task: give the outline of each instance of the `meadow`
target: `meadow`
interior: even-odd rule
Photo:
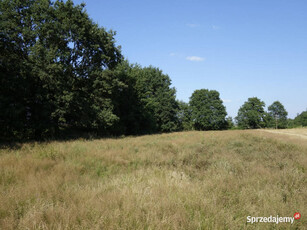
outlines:
[[[307,159],[307,141],[303,138],[256,130],[235,131],[210,131],[206,132],[196,131],[108,139],[59,141],[23,143],[13,147],[1,147],[0,152],[0,229],[307,229],[307,183],[306,179]],[[292,217],[295,212],[301,212],[302,218],[291,223],[247,223],[247,216],[279,216]]]
[[[278,129],[280,130],[272,129],[265,129],[265,131],[273,133],[276,133],[286,135],[291,138],[292,137],[298,137],[302,138],[307,139],[307,128],[293,128],[291,129]]]

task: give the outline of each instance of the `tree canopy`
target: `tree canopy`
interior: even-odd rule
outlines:
[[[161,132],[168,132],[178,130],[178,119],[176,115],[178,108],[178,104],[176,100],[176,89],[171,87],[171,81],[168,75],[163,74],[161,70],[152,66],[143,68],[138,65],[131,65],[126,61],[118,66],[116,74],[125,86],[115,94],[116,113],[120,119],[120,129],[124,129],[126,134]]]
[[[248,101],[243,104],[240,108],[238,112],[238,114],[236,118],[238,125],[241,128],[248,129],[252,129],[261,128],[265,126],[264,118],[265,114],[264,107],[265,107],[265,103],[256,97],[251,97],[253,98],[248,98]]]
[[[307,111],[303,111],[303,112],[299,114],[295,117],[293,123],[294,121],[294,126],[307,126]]]
[[[191,112],[192,114],[191,108],[189,104],[183,101],[178,101],[178,105],[179,105],[178,109],[177,114],[179,129],[180,130],[192,130],[193,128],[192,120],[191,115],[192,117]]]
[[[109,73],[121,60],[120,48],[115,45],[114,35],[113,31],[108,32],[103,28],[92,22],[85,11],[83,5],[74,6],[72,1],[58,1],[52,2],[47,0],[37,1],[17,1],[1,0],[0,5],[1,30],[0,39],[0,69],[1,73],[0,86],[1,109],[0,122],[5,136],[25,136],[38,137],[55,134],[60,128],[73,127],[84,129],[108,130],[119,118],[114,114],[111,99],[111,90],[119,84],[118,79]]]
[[[222,101],[219,96],[219,93],[214,90],[203,89],[199,90],[195,90],[192,95],[190,99],[191,113],[191,117],[193,125],[196,130],[216,130],[223,129],[227,127],[227,123],[225,119],[226,115],[227,115],[225,107]]]
[[[276,129],[281,128],[286,128],[287,126],[287,117],[288,113],[285,109],[283,105],[278,101],[274,101],[268,108],[268,112],[271,117],[270,121],[271,121],[268,125],[268,127],[275,127]]]

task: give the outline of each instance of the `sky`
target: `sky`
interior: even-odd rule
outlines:
[[[121,46],[122,54],[132,63],[138,63],[144,67],[151,65],[160,69],[172,79],[172,86],[177,89],[177,99],[188,102],[194,90],[201,89],[217,90],[226,107],[229,116],[235,117],[240,107],[250,97],[258,97],[268,106],[278,99],[289,113],[288,117],[293,118],[299,113],[307,109],[307,0],[156,0],[74,0],[75,4],[85,3],[87,12],[92,20],[108,30],[116,31],[116,44]]]

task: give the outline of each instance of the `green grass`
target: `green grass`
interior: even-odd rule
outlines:
[[[0,149],[0,229],[282,229],[305,229],[307,225],[307,192],[306,188],[307,146],[305,139],[292,139],[276,134],[254,131],[221,131],[217,132],[187,132],[116,139],[86,140],[59,142],[22,144],[18,149]],[[298,211],[303,217],[292,224],[286,223],[277,224],[268,223],[248,224],[246,216],[291,216]]]

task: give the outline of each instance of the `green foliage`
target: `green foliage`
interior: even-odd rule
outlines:
[[[287,116],[288,114],[284,107],[279,101],[274,101],[273,104],[268,107],[268,114],[270,117],[267,128],[268,127],[273,127],[277,129],[284,128],[288,127],[287,126]]]
[[[116,130],[117,133],[131,134],[137,134],[159,132],[168,132],[178,130],[178,121],[176,114],[178,108],[178,104],[175,98],[175,89],[170,87],[171,82],[169,77],[163,73],[158,68],[150,67],[143,68],[138,65],[130,65],[127,61],[123,61],[115,70],[115,75],[119,78],[123,85],[117,88],[114,94],[115,113],[120,119],[119,123]]]
[[[295,128],[296,126],[294,123],[294,119],[288,118],[287,121],[287,128]]]
[[[227,115],[225,107],[222,102],[217,91],[213,90],[202,89],[200,90],[195,90],[192,95],[190,99],[191,112],[191,116],[194,128],[197,130],[218,130],[227,128],[227,123],[225,119],[226,115]]]
[[[263,119],[264,125],[263,127],[270,128],[274,128],[276,127],[276,123],[274,118],[269,112],[265,111],[263,115]]]
[[[144,68],[138,67],[140,66],[135,66],[136,75],[135,73],[134,77],[136,77],[136,91],[139,99],[140,99],[142,107],[144,108],[143,115],[148,121],[146,123],[150,124],[150,131],[166,132],[178,130],[178,120],[176,116],[176,113],[178,109],[178,104],[176,100],[176,92],[175,88],[170,88],[171,82],[169,76],[162,73],[162,71],[157,68],[152,67],[152,66]]]
[[[179,129],[184,131],[193,130],[193,126],[191,117],[192,115],[191,106],[190,108],[189,104],[182,101],[178,101],[179,108],[178,109],[177,115],[179,123]]]
[[[302,113],[297,115],[294,119],[293,122],[295,127],[301,126],[305,127],[303,126],[307,126],[307,111],[303,111]]]
[[[251,97],[253,98],[248,98],[248,101],[243,104],[240,108],[237,115],[236,119],[239,127],[245,129],[253,129],[265,127],[265,110],[264,112],[265,103],[256,97]]]
[[[0,124],[5,136],[12,136],[19,138],[34,137],[39,138],[56,134],[59,129],[73,127],[106,132],[119,118],[114,114],[111,98],[112,89],[120,83],[110,72],[120,60],[121,56],[119,48],[115,46],[114,33],[106,31],[91,20],[83,9],[84,5],[73,6],[72,1],[58,1],[52,2],[47,0],[37,1],[15,1],[2,0],[0,4],[1,31],[0,38],[0,66],[1,76],[0,83],[1,87]]]
[[[152,67],[142,68],[137,65],[131,65],[122,58],[119,47],[115,47],[114,32],[106,30],[94,23],[88,16],[84,9],[84,4],[75,6],[72,1],[58,1],[52,2],[47,0],[37,1],[30,0],[24,1],[15,1],[0,0],[1,19],[0,50],[1,91],[0,96],[0,126],[4,137],[22,139],[51,137],[68,130],[91,132],[99,134],[134,134],[175,131],[179,128],[177,119],[178,104],[175,98],[175,89],[170,87],[171,83],[170,78],[157,68]]]
[[[230,129],[234,129],[235,127],[235,125],[232,117],[230,116],[229,115],[226,119],[227,124],[227,128]]]
[[[113,130],[115,134],[141,134],[147,124],[142,115],[143,108],[139,98],[135,87],[137,78],[135,72],[134,66],[129,64],[128,61],[122,61],[116,68],[114,71],[114,75],[120,80],[121,84],[114,88],[113,93],[114,113],[120,118]]]

